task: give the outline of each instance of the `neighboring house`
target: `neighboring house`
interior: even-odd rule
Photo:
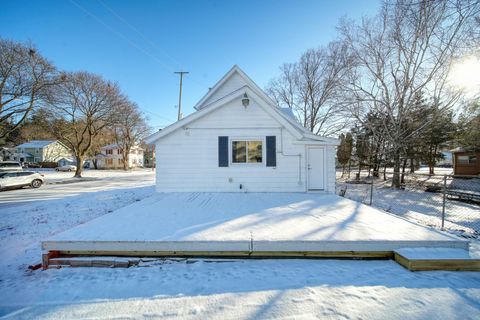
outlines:
[[[97,155],[97,167],[103,169],[110,169],[123,168],[123,156],[121,151],[121,147],[117,144],[111,144],[100,148],[101,154]],[[129,155],[128,164],[128,168],[139,167],[143,167],[144,155],[144,151],[141,147],[135,146],[131,148]]]
[[[1,147],[0,150],[0,161],[5,161],[14,160],[13,155],[14,157],[14,150],[13,148]]]
[[[195,105],[196,112],[148,137],[146,143],[155,145],[156,167],[156,190],[162,192],[278,192],[335,191],[335,147],[339,144],[339,140],[314,135],[300,124],[289,109],[280,109],[239,67],[235,66]]]
[[[457,148],[452,150],[453,160],[453,167],[455,175],[476,175],[480,174],[480,151],[469,151],[462,148]]]
[[[62,158],[67,157],[67,158],[72,156],[70,151],[65,145],[58,141],[54,140],[34,140],[21,144],[15,147],[14,160],[21,162],[56,162]]]

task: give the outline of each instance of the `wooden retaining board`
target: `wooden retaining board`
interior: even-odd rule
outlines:
[[[466,251],[466,257],[460,257],[453,255],[451,257],[439,255],[436,259],[433,255],[425,255],[423,258],[421,254],[411,256],[400,251],[394,251],[394,260],[401,265],[411,271],[432,271],[436,270],[455,271],[480,271],[480,259],[468,257],[468,251]]]
[[[394,250],[401,248],[415,248],[419,247],[468,249],[468,241],[452,241],[447,241],[254,241],[127,241],[47,241],[42,243],[43,255],[43,267],[58,265],[55,258],[62,257],[92,257],[99,256],[122,257],[169,257],[244,258],[335,258],[358,259],[395,259]],[[77,266],[109,266],[109,261],[100,262],[87,259],[82,262],[74,261],[68,265]],[[414,268],[411,264],[399,255],[398,261],[408,268]]]
[[[310,251],[284,251],[257,251],[253,252],[245,251],[51,251],[42,255],[42,266],[44,270],[50,267],[72,266],[70,267],[129,267],[135,265],[134,260],[130,261],[119,261],[106,259],[102,260],[94,259],[98,256],[109,257],[156,257],[169,258],[173,257],[192,258],[216,258],[227,259],[231,258],[238,259],[296,259],[300,258],[305,259],[333,258],[338,259],[393,259],[393,251],[327,251],[320,252]],[[81,260],[71,259],[80,256]]]

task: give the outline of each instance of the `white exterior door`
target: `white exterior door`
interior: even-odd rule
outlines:
[[[307,157],[308,162],[307,166],[308,176],[308,190],[324,190],[324,148],[316,147],[309,147],[308,150],[308,159]]]

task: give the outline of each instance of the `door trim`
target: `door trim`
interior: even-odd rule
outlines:
[[[306,179],[307,183],[306,187],[308,192],[314,192],[325,191],[326,189],[326,174],[325,170],[326,164],[325,166],[326,156],[326,148],[322,146],[307,146],[306,167]],[[310,162],[310,150],[312,149],[323,149],[323,169],[322,167],[323,175],[323,188],[321,189],[314,189],[310,188],[310,178],[309,171],[308,167]]]

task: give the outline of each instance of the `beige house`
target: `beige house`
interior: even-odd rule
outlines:
[[[116,144],[111,144],[101,148],[101,154],[97,156],[97,167],[101,169],[118,169],[123,168],[123,158],[122,151],[120,146]],[[141,147],[135,146],[131,148],[128,159],[128,168],[143,167],[144,155],[144,151]]]
[[[63,144],[56,140],[33,140],[16,146],[13,156],[13,160],[21,162],[57,162],[59,159],[67,157],[72,157],[71,151]]]

